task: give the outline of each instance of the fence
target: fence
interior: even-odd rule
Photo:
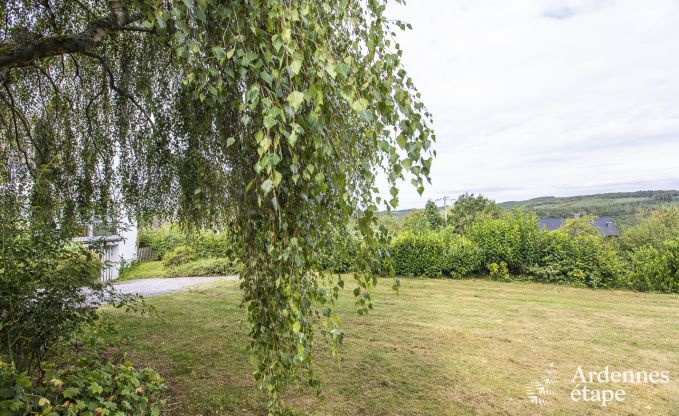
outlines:
[[[141,263],[144,262],[150,261],[152,260],[154,255],[153,251],[151,247],[141,247],[137,249],[137,261]]]

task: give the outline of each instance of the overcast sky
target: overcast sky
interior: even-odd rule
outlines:
[[[679,188],[679,0],[409,0],[406,6],[391,5],[388,16],[412,23],[413,30],[398,35],[404,51],[404,64],[421,92],[425,103],[434,116],[434,127],[438,137],[432,175],[433,185],[429,186],[421,199],[409,184],[401,185],[400,208],[422,207],[428,198],[471,192],[482,193],[499,201],[523,199],[547,195],[560,196],[605,192]]]

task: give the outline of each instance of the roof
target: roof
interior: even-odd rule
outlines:
[[[616,226],[611,218],[607,216],[598,217],[594,220],[593,225],[599,229],[603,236],[620,236],[620,233]]]
[[[620,236],[620,233],[611,218],[607,216],[601,216],[603,217],[598,217],[593,221],[592,225],[599,229],[600,233],[605,236]],[[565,219],[561,218],[538,218],[538,225],[540,228],[544,228],[550,231],[557,230],[565,223]]]
[[[107,243],[115,243],[123,240],[122,236],[116,235],[111,235],[107,236],[101,236],[81,237],[77,237],[70,240],[76,242],[87,244],[102,243],[106,242]]]
[[[563,225],[564,221],[562,218],[539,218],[538,221],[538,226],[541,228],[545,228],[549,231],[553,231],[558,229]]]

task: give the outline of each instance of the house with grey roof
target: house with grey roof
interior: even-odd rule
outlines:
[[[611,218],[607,216],[603,216],[601,217],[596,217],[592,224],[594,226],[598,229],[603,236],[612,237],[619,237],[620,233]],[[538,218],[538,225],[540,228],[544,228],[550,231],[556,230],[563,226],[566,220],[563,218]]]

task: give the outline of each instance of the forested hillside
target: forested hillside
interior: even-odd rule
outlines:
[[[610,193],[565,197],[543,197],[522,201],[511,201],[497,204],[504,209],[510,209],[516,207],[522,207],[535,212],[541,217],[571,217],[577,213],[584,213],[599,216],[611,216],[619,227],[628,227],[637,223],[646,211],[665,205],[679,205],[679,190],[659,190],[657,191],[645,191]]]

